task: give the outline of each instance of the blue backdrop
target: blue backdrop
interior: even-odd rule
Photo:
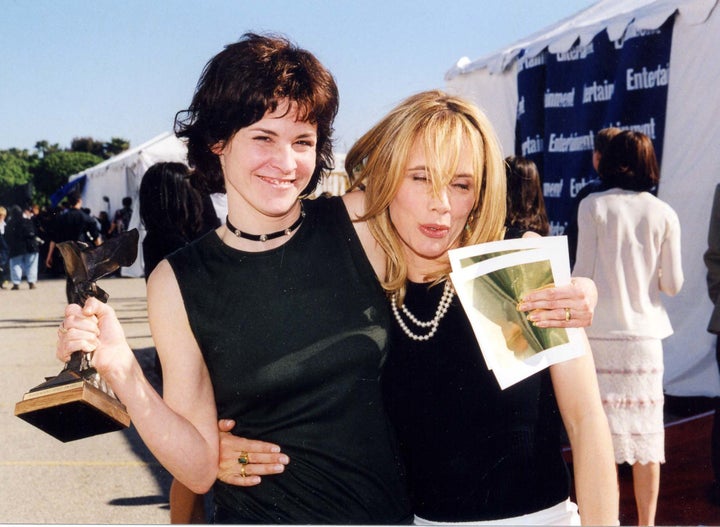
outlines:
[[[657,30],[640,31],[630,24],[622,40],[610,41],[605,31],[597,35],[592,42],[584,46],[577,45],[567,52],[554,54],[545,51],[536,57],[520,58],[518,65],[518,106],[516,128],[516,154],[528,157],[538,165],[543,181],[543,190],[553,235],[565,234],[574,211],[574,198],[582,187],[597,176],[592,167],[593,139],[598,130],[611,126],[643,132],[652,139],[659,162],[661,163],[669,76],[670,51],[674,17],[670,17],[666,23]]]

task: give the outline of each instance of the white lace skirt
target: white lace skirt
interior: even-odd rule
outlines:
[[[593,352],[603,406],[607,415],[613,442],[616,463],[633,463],[665,462],[663,407],[664,403],[663,382],[663,353],[661,339],[639,339],[617,340],[591,339],[590,343]]]

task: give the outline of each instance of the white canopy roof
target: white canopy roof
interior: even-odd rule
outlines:
[[[455,66],[446,73],[446,80],[450,80],[460,74],[487,67],[492,74],[506,70],[524,49],[524,56],[532,57],[538,54],[546,48],[553,54],[567,51],[578,42],[582,45],[589,44],[597,34],[607,29],[610,40],[621,38],[631,21],[640,29],[657,29],[676,11],[680,12],[686,24],[694,25],[705,22],[718,0],[601,0],[579,13],[564,19],[501,50],[488,56],[472,61],[462,57]]]

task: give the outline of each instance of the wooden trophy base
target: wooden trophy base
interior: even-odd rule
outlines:
[[[59,385],[52,385],[52,380],[35,388],[24,395],[23,400],[15,405],[15,415],[51,435],[62,442],[67,442],[109,432],[120,430],[129,426],[130,418],[124,405],[114,398],[97,388],[81,377],[77,377]]]

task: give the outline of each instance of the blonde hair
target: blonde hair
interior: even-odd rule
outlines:
[[[359,221],[367,221],[370,231],[387,255],[386,275],[382,285],[388,294],[397,294],[399,303],[403,300],[408,273],[402,242],[389,216],[389,206],[396,195],[403,180],[410,151],[416,140],[422,141],[427,167],[434,193],[438,193],[454,178],[463,146],[468,145],[473,153],[473,174],[477,194],[459,245],[463,246],[501,239],[503,235],[506,212],[506,191],[505,170],[500,146],[489,120],[473,103],[437,90],[420,93],[407,98],[357,141],[346,155],[345,169],[353,184],[350,189],[364,188],[366,213]],[[441,271],[430,278],[436,281],[445,280],[450,270],[448,256]]]

